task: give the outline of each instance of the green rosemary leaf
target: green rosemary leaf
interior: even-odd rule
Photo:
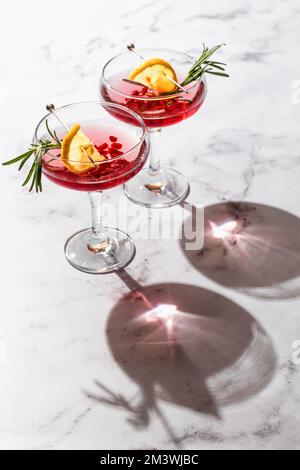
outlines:
[[[18,168],[18,171],[20,171],[23,167],[29,158],[31,157],[32,153],[27,152],[30,153],[24,158],[23,159],[20,164]]]
[[[41,169],[41,165],[37,163],[37,167],[35,177],[35,185],[36,193],[40,192],[39,191],[39,184],[41,176],[40,169]]]
[[[219,44],[221,45],[218,45],[209,50],[207,47],[206,52],[204,55],[203,61],[207,61],[207,59],[211,57],[218,49],[222,47],[223,44]]]
[[[30,149],[30,150],[21,155],[10,160],[2,163],[3,166],[5,166],[13,164],[21,160],[30,156],[34,153],[35,150],[34,149]]]
[[[226,66],[227,64],[222,62],[214,61],[212,63],[220,65],[222,65]]]
[[[36,182],[37,170],[38,168],[36,160],[35,160],[34,164],[34,168],[31,182],[31,185],[29,189],[29,192],[31,192],[34,187]]]
[[[40,192],[42,192],[42,177],[41,179],[42,173],[40,168],[40,172],[39,185]]]
[[[54,129],[53,133],[58,144],[61,144],[61,142],[57,135],[56,131]]]
[[[211,62],[207,65],[213,66],[212,67],[217,69],[220,70],[224,71],[225,70],[224,67],[214,64],[216,63]]]
[[[205,73],[208,73],[214,75],[226,77],[229,77],[229,75],[225,73],[218,72],[212,71],[208,71]]]
[[[35,161],[34,161],[28,173],[26,178],[22,184],[22,187],[26,186],[30,180],[35,167]]]
[[[60,142],[57,136],[55,131],[51,131],[49,127],[48,121],[46,118],[46,127],[49,134],[55,142],[60,143]]]

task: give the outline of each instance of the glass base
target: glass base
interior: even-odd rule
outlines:
[[[190,188],[189,184],[184,176],[174,169],[162,168],[156,173],[152,175],[148,168],[141,171],[131,180],[124,185],[124,191],[127,197],[134,203],[150,208],[163,208],[172,206],[184,200],[188,196]]]
[[[108,237],[108,242],[102,245],[98,251],[92,250],[88,248],[90,242],[93,238],[92,231],[90,228],[79,231],[70,237],[65,244],[65,257],[72,266],[81,271],[92,274],[105,274],[115,272],[125,268],[131,262],[135,255],[135,245],[129,236],[121,230],[104,227]]]

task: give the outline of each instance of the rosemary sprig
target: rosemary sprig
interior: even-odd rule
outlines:
[[[223,44],[218,45],[210,49],[203,44],[203,50],[200,56],[196,62],[190,70],[184,80],[181,84],[181,86],[185,86],[192,82],[201,78],[204,73],[212,74],[218,76],[229,77],[229,75],[225,72],[225,68],[226,64],[222,62],[218,62],[216,61],[210,60],[211,56],[220,48],[221,48]]]
[[[55,131],[51,131],[48,124],[48,122],[46,119],[46,127],[50,136],[53,140],[53,142],[46,140],[39,140],[37,144],[32,144],[27,152],[26,152],[21,155],[1,164],[7,166],[12,164],[19,163],[18,171],[20,171],[28,160],[32,157],[34,157],[31,166],[27,175],[22,185],[23,187],[30,183],[29,191],[31,192],[34,188],[37,193],[42,191],[42,161],[43,157],[49,150],[61,148],[61,142],[58,137]]]

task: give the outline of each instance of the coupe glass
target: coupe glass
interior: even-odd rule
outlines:
[[[150,166],[142,171],[131,181],[125,184],[124,189],[128,198],[134,202],[143,206],[154,208],[168,207],[178,203],[186,198],[189,192],[189,184],[185,177],[175,169],[162,167],[160,165],[159,138],[162,128],[179,123],[197,112],[205,100],[207,89],[205,77],[191,83],[185,87],[186,93],[181,91],[162,95],[153,93],[149,97],[149,90],[145,87],[124,81],[129,75],[141,62],[138,56],[133,52],[128,50],[112,58],[104,67],[100,81],[100,97],[107,102],[121,104],[134,111],[141,116],[147,126],[151,136]],[[160,57],[169,62],[176,72],[178,83],[182,82],[190,69],[195,64],[195,59],[186,53],[163,49],[142,49],[138,52],[143,58],[148,59],[154,57]]]
[[[101,215],[101,191],[123,184],[139,172],[143,166],[147,158],[149,147],[149,141],[146,126],[140,117],[132,111],[119,105],[97,102],[81,102],[72,104],[56,109],[56,114],[67,127],[79,123],[83,131],[93,142],[97,147],[105,142],[118,139],[122,144],[122,151],[116,151],[117,155],[100,162],[84,173],[75,173],[69,170],[60,159],[59,151],[49,151],[43,158],[42,170],[45,176],[53,182],[65,188],[88,192],[92,211],[92,224],[91,228],[80,230],[69,238],[65,245],[65,255],[70,264],[76,268],[87,273],[100,274],[118,271],[128,265],[135,255],[135,247],[133,242],[127,234],[118,229],[103,226]],[[41,139],[53,140],[47,131],[46,120],[51,131],[55,131],[61,139],[67,132],[53,114],[48,114],[41,120],[36,129],[34,138],[35,142]],[[68,161],[71,165],[77,162]]]

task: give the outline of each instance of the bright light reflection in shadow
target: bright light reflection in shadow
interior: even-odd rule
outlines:
[[[156,319],[159,319],[167,322],[172,319],[172,317],[176,314],[177,310],[177,309],[176,305],[166,304],[160,304],[145,313],[145,317],[147,321],[152,321]]]
[[[178,312],[176,305],[168,304],[160,304],[150,310],[146,311],[143,316],[144,320],[149,323],[157,322],[158,321],[163,324],[165,329],[168,342],[175,342],[174,323],[175,318]]]
[[[235,241],[236,234],[236,230],[238,225],[236,220],[229,221],[219,226],[212,221],[210,219],[209,222],[212,232],[213,237],[217,239],[221,239],[225,241]]]

